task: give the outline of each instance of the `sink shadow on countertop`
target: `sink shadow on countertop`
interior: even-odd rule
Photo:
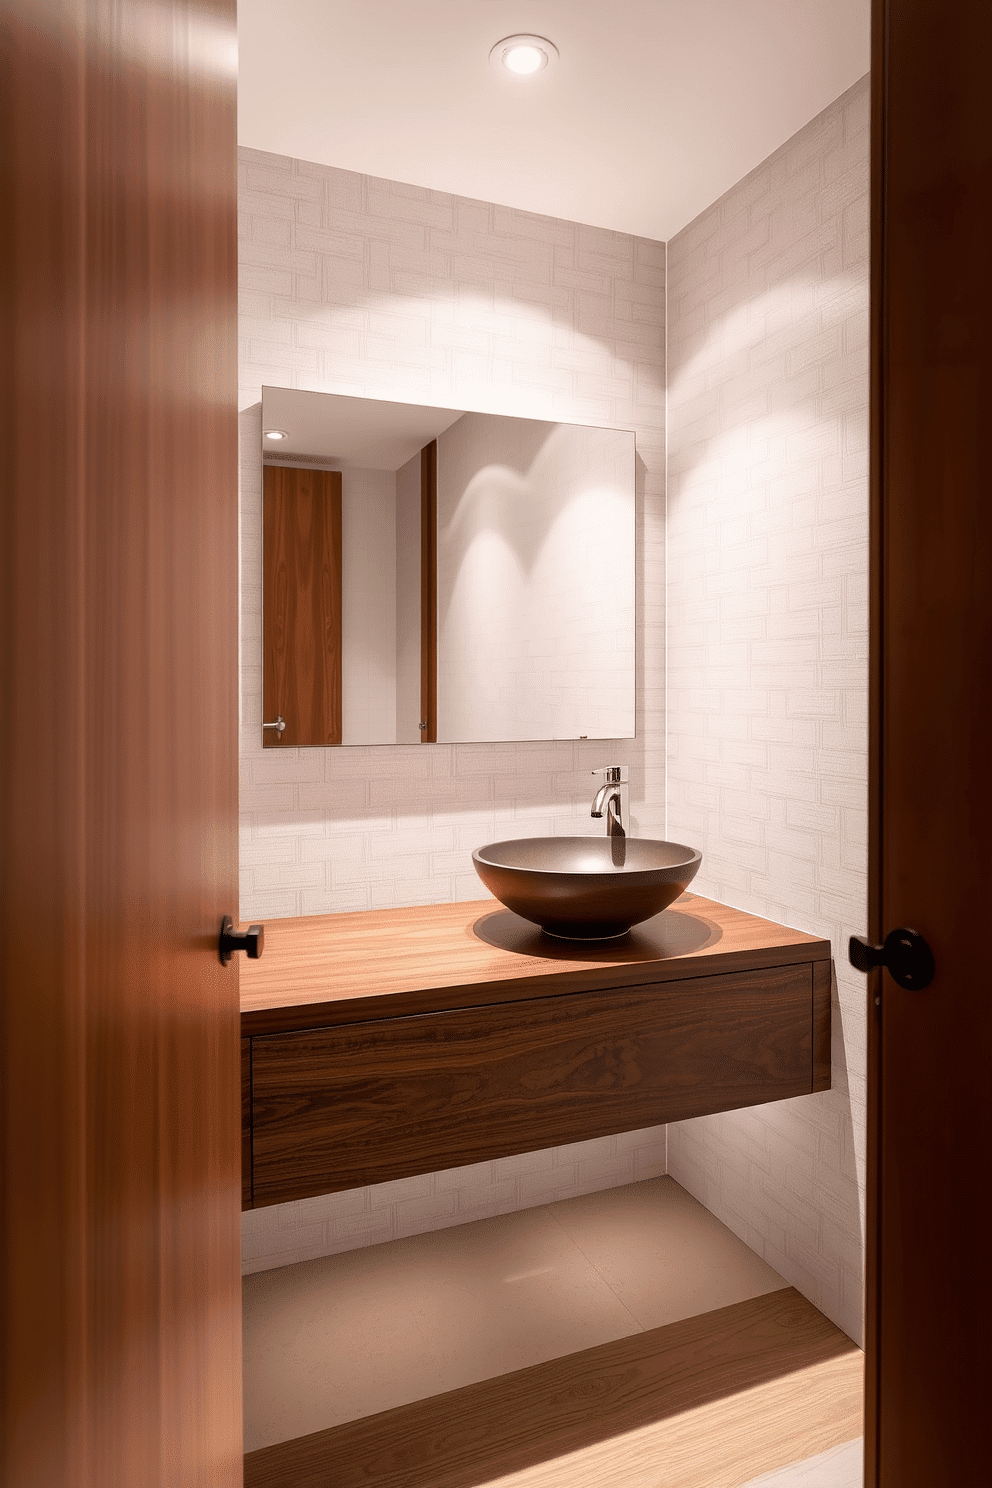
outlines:
[[[673,959],[713,948],[723,937],[723,929],[714,922],[692,913],[688,906],[695,896],[686,895],[674,906],[635,927],[620,937],[608,940],[567,940],[547,935],[536,925],[505,909],[497,909],[475,921],[471,929],[479,939],[495,948],[543,960],[574,961],[586,963],[619,964]]]

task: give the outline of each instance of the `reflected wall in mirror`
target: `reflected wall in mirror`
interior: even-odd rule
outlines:
[[[263,589],[264,710],[266,723],[285,722],[262,730],[266,747],[634,737],[634,435],[625,431],[267,387],[262,400],[264,487]]]

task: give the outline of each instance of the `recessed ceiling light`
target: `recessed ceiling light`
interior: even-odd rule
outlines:
[[[264,438],[276,441],[287,439],[289,435],[287,431],[278,429],[270,429],[264,431]]]
[[[490,53],[490,63],[498,71],[507,71],[516,76],[529,76],[548,69],[558,60],[558,49],[547,39],[534,35],[519,34],[504,38],[493,47]]]

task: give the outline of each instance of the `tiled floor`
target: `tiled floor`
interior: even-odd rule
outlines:
[[[670,1178],[661,1178],[244,1278],[245,1451],[249,1451],[779,1290],[786,1282]],[[771,1477],[766,1488],[791,1488],[792,1478]],[[816,1488],[827,1479],[795,1477],[795,1484]],[[834,1477],[830,1488],[844,1488],[855,1479]]]

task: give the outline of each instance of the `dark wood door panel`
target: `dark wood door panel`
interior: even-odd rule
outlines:
[[[807,1093],[812,1089],[812,969],[807,964],[603,993],[587,993],[252,1039],[254,1206],[334,1191]]]
[[[874,2],[873,70],[871,676],[868,934],[878,943],[899,926],[916,928],[932,948],[936,969],[929,987],[906,992],[884,971],[869,979],[866,1485],[870,1488],[913,1488],[988,1482],[989,1341],[992,1324],[987,1248],[992,1198],[982,1175],[992,1143],[992,1016],[986,946],[992,795],[990,760],[992,649],[992,288],[988,248],[992,219],[992,93],[987,72],[992,46],[992,6],[985,0]]]
[[[342,481],[340,472],[265,466],[263,491],[263,707],[268,723],[281,716],[287,724],[282,735],[272,728],[263,730],[264,747],[336,745],[342,740]]]

